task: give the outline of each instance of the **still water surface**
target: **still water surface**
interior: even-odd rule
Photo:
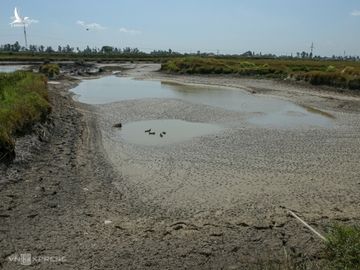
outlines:
[[[238,89],[213,86],[184,85],[180,84],[155,81],[140,80],[136,80],[126,77],[121,77],[111,76],[98,79],[84,81],[77,87],[73,90],[80,102],[91,104],[102,104],[126,100],[150,98],[175,98],[194,103],[208,105],[234,111],[256,113],[256,116],[249,118],[248,122],[257,125],[272,127],[286,127],[309,126],[332,127],[332,122],[331,117],[320,111],[302,107],[288,101],[277,98],[263,96],[253,95],[245,91]]]
[[[24,69],[25,66],[15,65],[6,65],[4,66],[0,65],[0,72],[3,72],[8,73],[23,69]]]
[[[194,137],[198,137],[216,133],[224,129],[219,126],[205,123],[196,123],[175,119],[163,119],[161,120],[138,121],[124,125],[120,132],[120,136],[127,141],[134,144],[147,145],[165,145],[188,140]]]

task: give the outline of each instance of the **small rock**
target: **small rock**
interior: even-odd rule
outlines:
[[[215,233],[211,233],[210,236],[216,237],[220,237],[224,235],[223,234],[222,232],[213,232]]]
[[[116,128],[122,128],[122,123],[116,123],[118,124],[114,124],[113,127]]]

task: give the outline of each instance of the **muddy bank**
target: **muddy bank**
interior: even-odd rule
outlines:
[[[1,182],[11,182],[0,186],[0,265],[5,269],[19,269],[20,264],[8,261],[10,255],[30,253],[34,256],[60,256],[66,259],[58,263],[38,262],[33,265],[33,269],[185,269],[255,269],[261,264],[285,262],[284,250],[296,261],[318,261],[322,256],[320,252],[321,241],[286,214],[286,207],[299,211],[302,217],[323,233],[332,222],[356,223],[360,220],[357,209],[359,188],[356,162],[359,158],[358,112],[332,107],[331,103],[353,98],[345,96],[339,101],[330,100],[329,104],[320,97],[315,98],[320,108],[335,114],[337,123],[334,131],[310,130],[305,132],[265,130],[244,125],[239,114],[226,112],[206,106],[196,106],[176,100],[140,100],[95,107],[73,102],[68,89],[74,85],[67,80],[58,85],[51,85],[50,95],[54,110],[47,138],[43,143],[35,140],[37,152],[29,151],[28,157],[7,170],[1,170]],[[151,118],[179,118],[209,122],[236,122],[228,125],[229,130],[216,138],[209,136],[163,150],[127,145],[115,140],[111,126],[118,121],[130,121]],[[129,75],[137,74],[139,78],[160,78],[155,66],[139,65]],[[299,90],[299,102],[315,100]]]

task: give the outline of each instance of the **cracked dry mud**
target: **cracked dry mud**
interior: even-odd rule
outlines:
[[[360,156],[360,102],[358,97],[277,82],[221,77],[173,76],[153,72],[157,65],[134,65],[127,75],[141,78],[170,80],[180,82],[241,86],[255,92],[281,96],[303,105],[309,105],[335,115],[334,129],[287,130],[267,129],[247,125],[240,113],[221,110],[207,106],[190,104],[179,100],[163,100],[159,99],[128,101],[99,106],[92,106],[73,102],[69,91],[77,82],[65,80],[58,85],[49,85],[53,112],[48,122],[42,125],[41,142],[38,134],[19,139],[17,147],[18,159],[9,169],[1,168],[0,204],[0,267],[4,269],[20,269],[20,265],[9,261],[8,257],[14,254],[30,253],[34,256],[64,256],[67,261],[59,263],[34,263],[30,269],[253,269],[263,262],[284,260],[284,250],[296,260],[320,260],[322,242],[287,213],[286,208],[292,209],[322,233],[333,223],[359,223],[360,170],[358,163]],[[185,120],[227,124],[224,134],[203,137],[163,148],[135,146],[117,139],[111,126],[119,120],[126,122],[158,118],[177,118]]]

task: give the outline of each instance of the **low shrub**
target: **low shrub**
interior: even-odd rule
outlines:
[[[326,72],[335,72],[336,71],[336,67],[335,67],[331,65],[330,65],[326,68]]]
[[[265,59],[253,59],[245,61],[235,58],[223,59],[211,57],[185,57],[183,58],[175,58],[162,63],[162,71],[173,73],[190,74],[230,74],[263,78],[270,78],[281,79],[290,78],[299,81],[305,81],[315,85],[323,85],[354,90],[360,90],[359,82],[360,78],[360,64],[354,62],[328,61],[330,62],[311,60],[287,60]]]
[[[325,85],[332,86],[336,87],[347,88],[347,78],[342,75],[338,73],[315,72],[314,72],[310,72],[305,76],[307,77],[309,82],[314,85]]]
[[[44,64],[40,66],[39,71],[41,73],[45,75],[49,78],[54,78],[58,75],[60,74],[60,68],[57,64],[53,64],[47,63],[49,64]]]

